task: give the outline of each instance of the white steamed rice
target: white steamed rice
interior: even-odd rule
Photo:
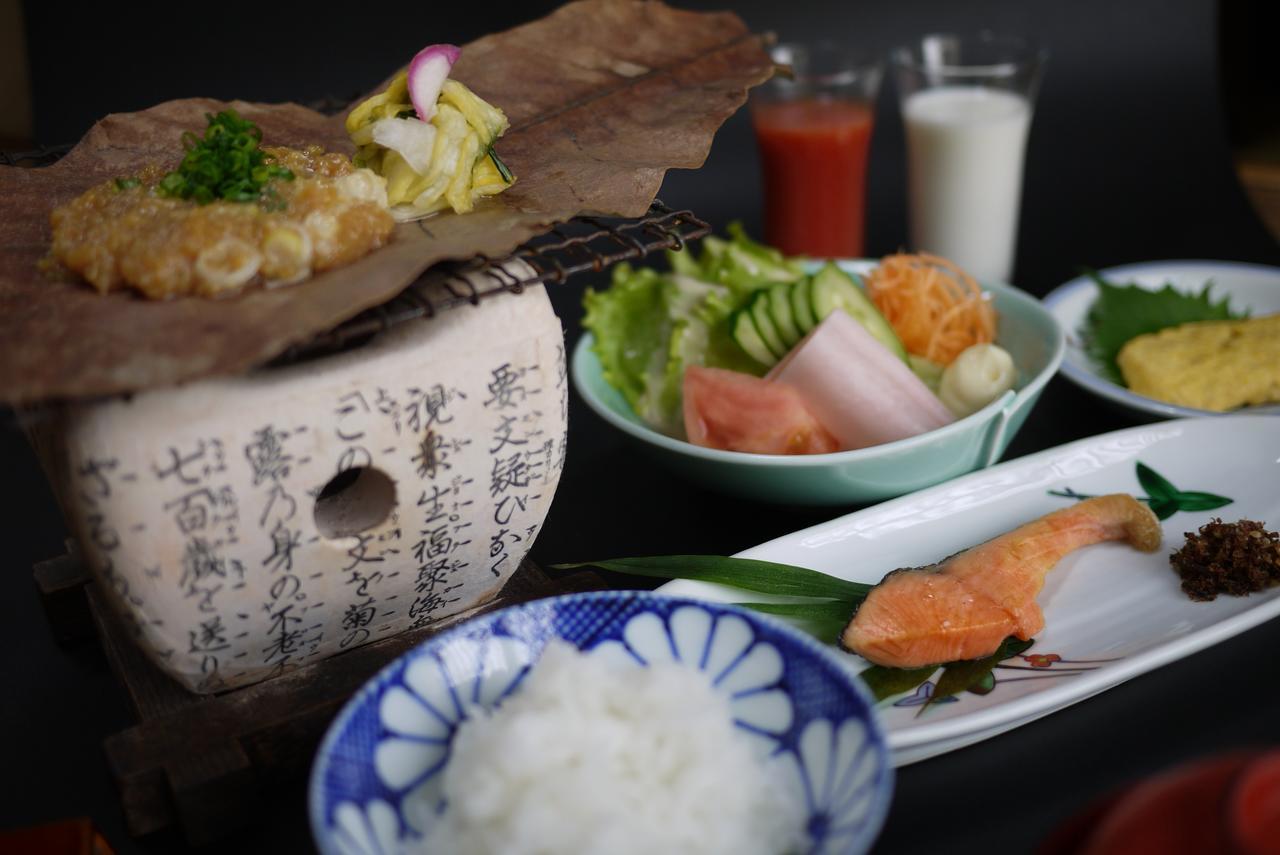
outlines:
[[[582,653],[564,642],[553,642],[517,691],[490,714],[471,717],[458,728],[442,784],[447,808],[428,833],[420,851],[461,855],[609,855],[731,852],[735,855],[772,855],[804,849],[803,813],[798,794],[785,792],[753,753],[747,737],[734,727],[728,702],[701,672],[674,662],[630,669]]]

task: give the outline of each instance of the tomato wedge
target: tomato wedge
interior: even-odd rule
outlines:
[[[743,373],[722,369],[691,366],[686,369],[683,384],[683,414],[688,441],[701,446],[734,451],[770,454],[808,454],[833,452],[839,449],[838,441],[813,416],[800,393],[789,386]]]

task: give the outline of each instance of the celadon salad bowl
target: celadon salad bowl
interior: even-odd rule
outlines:
[[[985,467],[997,462],[1036,403],[1046,383],[1058,369],[1064,356],[1065,338],[1061,327],[1039,300],[1012,286],[999,283],[982,283],[991,294],[999,317],[996,342],[1012,355],[1018,373],[1014,388],[976,413],[933,431],[890,443],[854,450],[812,455],[768,455],[704,448],[662,433],[640,420],[621,393],[605,381],[588,332],[577,343],[570,363],[574,389],[597,415],[629,437],[661,464],[688,481],[736,497],[781,504],[836,505],[868,503],[903,495]],[[875,261],[843,261],[842,268],[860,275],[875,266]]]

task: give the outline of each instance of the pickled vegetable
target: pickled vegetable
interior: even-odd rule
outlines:
[[[461,214],[471,211],[478,200],[502,192],[516,180],[492,148],[510,124],[502,111],[475,94],[462,83],[445,77],[457,57],[457,48],[449,45],[433,45],[418,54],[408,70],[394,77],[386,89],[356,106],[346,118],[346,128],[358,151],[355,161],[385,177],[392,214],[399,220],[409,220],[447,209]]]

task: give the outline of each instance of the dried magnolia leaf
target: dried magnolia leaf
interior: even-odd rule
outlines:
[[[546,18],[516,30],[479,39],[466,47],[452,72],[479,95],[503,108],[513,126],[497,147],[519,181],[504,194],[516,207],[635,216],[642,215],[657,192],[667,168],[697,168],[704,162],[714,131],[744,102],[746,90],[768,78],[774,69],[760,42],[733,13],[694,13],[645,2],[586,2],[567,5]]]
[[[467,44],[452,74],[507,113],[512,125],[497,147],[518,179],[514,187],[461,216],[448,213],[398,226],[392,244],[347,267],[277,290],[252,290],[220,302],[194,298],[152,303],[122,291],[103,296],[81,282],[52,280],[36,269],[50,242],[49,212],[95,184],[136,170],[148,163],[177,164],[183,131],[203,128],[204,114],[229,105],[205,99],[175,100],[139,113],[112,115],[98,123],[66,158],[46,169],[0,168],[0,401],[11,404],[118,393],[248,370],[398,293],[432,263],[482,254],[500,257],[550,224],[581,213],[638,217],[648,209],[668,168],[697,168],[705,160],[716,128],[744,102],[747,90],[773,73],[760,41],[731,13],[691,13],[643,0],[582,0],[530,24]],[[267,144],[319,144],[330,150],[352,151],[340,120],[293,105],[264,105],[234,102],[230,105],[262,127]]]

